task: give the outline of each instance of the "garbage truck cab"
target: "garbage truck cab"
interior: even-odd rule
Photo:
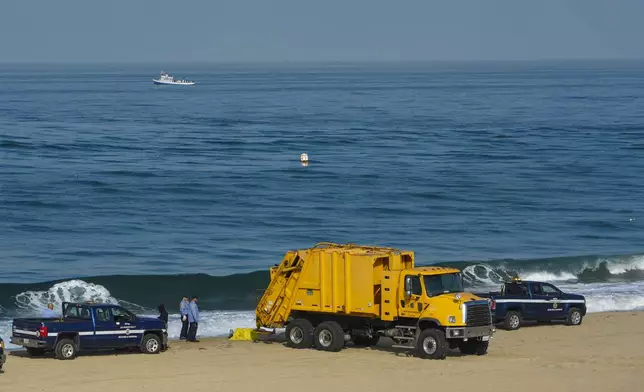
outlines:
[[[448,348],[459,348],[463,353],[486,355],[490,337],[494,334],[489,301],[463,291],[463,281],[459,269],[436,267],[414,268],[414,252],[382,247],[320,243],[312,248],[287,252],[282,262],[270,269],[271,280],[256,308],[257,328],[286,328],[286,340],[292,347],[305,348],[314,346],[319,350],[340,351],[348,340],[359,346],[375,345],[382,336],[394,340],[394,347],[412,350],[421,358],[444,359]]]

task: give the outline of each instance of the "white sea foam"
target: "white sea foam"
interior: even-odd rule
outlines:
[[[110,292],[105,287],[80,280],[70,280],[55,284],[46,291],[27,291],[16,295],[16,305],[23,317],[37,316],[45,309],[48,303],[53,303],[56,310],[60,311],[63,302],[85,302],[89,301],[116,304],[117,300],[111,296]]]

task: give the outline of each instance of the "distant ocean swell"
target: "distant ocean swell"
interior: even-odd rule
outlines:
[[[219,336],[227,334],[231,328],[254,326],[254,308],[259,295],[268,283],[268,271],[258,271],[249,273],[224,276],[212,276],[203,274],[187,275],[155,275],[99,276],[39,283],[0,283],[0,336],[6,337],[10,335],[11,318],[36,315],[43,310],[49,301],[59,306],[64,301],[96,301],[122,304],[140,314],[155,315],[157,306],[163,302],[171,314],[169,331],[171,337],[178,337],[180,323],[176,313],[181,295],[199,295],[203,319],[199,329],[202,336]],[[586,295],[590,312],[644,310],[644,254],[631,255],[567,257],[529,260],[501,260],[482,262],[448,262],[440,265],[457,267],[462,270],[468,287],[474,290],[492,288],[511,277],[518,276],[524,279],[551,281],[567,291],[577,292]]]

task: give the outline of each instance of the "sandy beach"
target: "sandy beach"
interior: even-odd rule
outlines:
[[[487,356],[461,356],[457,351],[442,361],[422,360],[387,347],[389,343],[385,338],[377,348],[360,349],[350,346],[338,353],[291,349],[278,342],[236,342],[223,339],[204,339],[197,343],[172,342],[170,349],[161,355],[126,354],[87,354],[68,362],[48,358],[29,359],[20,351],[12,352],[0,378],[0,391],[128,391],[143,390],[166,391],[251,391],[255,390],[294,391],[405,390],[488,391],[511,390],[534,391],[640,391],[644,380],[644,312],[619,313],[601,313],[588,315],[581,326],[547,325],[527,326],[517,331],[497,331]]]

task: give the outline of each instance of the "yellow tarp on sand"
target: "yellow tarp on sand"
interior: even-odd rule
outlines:
[[[258,332],[254,329],[250,328],[238,328],[233,331],[228,340],[243,340],[247,341],[254,340],[259,340]]]

